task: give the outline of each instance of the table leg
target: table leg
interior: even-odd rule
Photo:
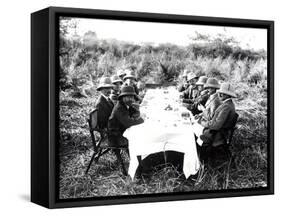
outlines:
[[[129,166],[128,173],[131,177],[133,179],[134,179],[135,173],[139,163],[138,160],[137,155],[131,153],[130,158],[130,162]]]

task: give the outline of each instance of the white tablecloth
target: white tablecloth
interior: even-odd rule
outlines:
[[[141,105],[140,110],[145,119],[144,123],[130,128],[125,131],[124,135],[129,141],[130,159],[131,157],[128,174],[133,178],[138,165],[137,156],[142,156],[142,159],[151,154],[170,150],[184,153],[183,171],[187,178],[191,175],[196,174],[200,167],[200,163],[198,158],[194,136],[194,129],[191,125],[189,118],[182,118],[182,112],[187,112],[186,108],[183,107],[179,101],[179,94],[175,88],[171,87],[166,89],[149,89],[146,94]]]

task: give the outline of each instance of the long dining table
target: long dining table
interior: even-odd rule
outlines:
[[[129,140],[130,162],[128,173],[133,179],[139,164],[138,156],[143,160],[148,156],[155,153],[169,151],[184,153],[183,166],[183,171],[186,178],[197,173],[200,167],[200,162],[198,157],[196,145],[194,137],[194,130],[191,122],[190,115],[192,115],[183,105],[180,100],[179,94],[180,94],[174,86],[164,87],[153,89],[148,89],[140,105],[140,110],[141,114],[144,119],[144,123],[131,127],[125,131],[124,136]]]

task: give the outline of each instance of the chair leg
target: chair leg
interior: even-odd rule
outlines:
[[[100,157],[110,151],[112,149],[107,149],[103,151],[101,150],[100,150],[95,158],[95,162],[97,163]]]
[[[128,175],[127,171],[123,162],[123,160],[120,153],[120,149],[115,149],[113,150],[117,158],[118,163],[121,165],[123,175],[127,176]]]
[[[97,163],[99,159],[103,154],[107,153],[110,149],[106,149],[106,150],[102,152],[101,148],[98,152],[94,152],[89,163],[87,168],[85,174],[87,174],[94,160],[96,163]]]
[[[128,155],[129,159],[130,157],[130,155],[129,148],[126,148],[125,150]]]
[[[141,181],[142,173],[142,163],[141,156],[137,156],[138,164],[138,168],[136,170],[135,174],[134,179],[139,181],[140,179]]]
[[[94,152],[89,163],[87,168],[85,174],[87,174],[95,157],[96,155],[96,153]]]

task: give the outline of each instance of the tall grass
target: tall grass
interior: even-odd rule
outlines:
[[[239,49],[230,49],[222,55],[214,56],[202,48],[196,50],[196,56],[192,51],[191,47],[180,47],[169,45],[160,45],[156,47],[144,45],[140,46],[117,42],[103,41],[96,39],[98,41],[90,47],[86,47],[78,42],[73,43],[70,41],[65,43],[61,53],[60,112],[60,139],[59,143],[60,149],[60,198],[72,198],[102,196],[181,192],[204,190],[239,189],[243,188],[262,187],[267,186],[267,60],[263,53],[253,53]],[[226,81],[233,84],[238,97],[234,100],[239,117],[232,144],[233,159],[217,166],[203,164],[197,175],[191,177],[187,180],[183,180],[178,174],[174,167],[165,167],[152,173],[149,179],[145,178],[141,179],[137,182],[133,182],[130,178],[122,176],[120,169],[117,165],[115,156],[111,154],[101,157],[98,164],[93,164],[88,175],[84,175],[85,170],[93,151],[86,118],[92,109],[97,96],[96,87],[98,78],[103,75],[112,75],[118,68],[132,68],[142,80],[165,82],[177,79],[185,68],[200,74],[218,78],[221,82]],[[127,167],[129,163],[128,157],[124,154]]]
[[[181,179],[174,167],[166,167],[157,170],[151,173],[150,178],[143,178],[136,182],[122,175],[120,167],[118,167],[115,155],[110,153],[100,158],[99,163],[94,163],[91,168],[88,175],[84,173],[91,157],[93,153],[91,140],[86,121],[86,117],[93,107],[96,96],[92,98],[81,98],[77,99],[65,94],[61,95],[60,124],[61,131],[60,148],[60,198],[80,198],[98,196],[106,196],[144,194],[198,191],[247,188],[258,187],[263,187],[267,185],[267,165],[266,100],[261,103],[261,99],[264,92],[259,87],[251,88],[245,82],[243,85],[237,86],[237,90],[240,94],[239,98],[235,101],[240,118],[239,117],[238,128],[235,132],[232,144],[233,159],[215,166],[210,164],[203,164],[197,175],[193,176],[186,180]],[[129,160],[127,155],[123,154],[127,168],[129,164]],[[255,94],[260,94],[258,98]]]

